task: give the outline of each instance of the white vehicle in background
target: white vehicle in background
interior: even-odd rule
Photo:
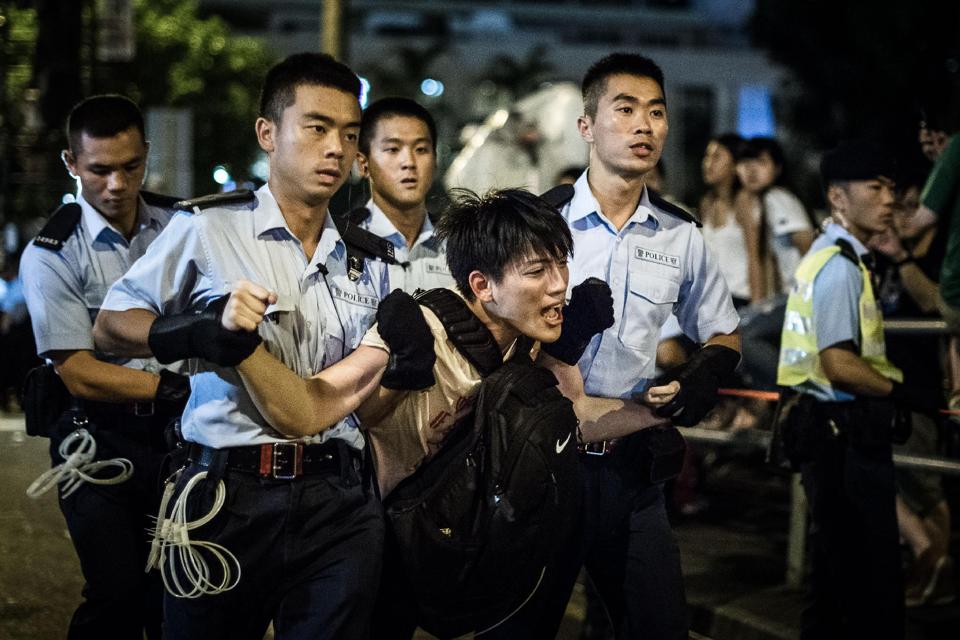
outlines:
[[[554,186],[558,173],[572,166],[586,167],[588,150],[577,129],[577,118],[583,113],[580,89],[572,82],[550,84],[518,101],[510,110],[498,109],[481,124],[465,127],[460,135],[466,144],[454,159],[444,177],[444,185],[447,189],[466,188],[481,193],[494,189],[521,187],[539,194]]]

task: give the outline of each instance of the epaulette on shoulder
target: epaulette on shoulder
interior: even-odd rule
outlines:
[[[82,217],[82,210],[80,205],[76,203],[67,203],[59,207],[49,218],[33,241],[35,245],[53,251],[60,251]]]
[[[175,206],[184,199],[179,197],[160,194],[144,190],[141,190],[140,193],[145,203],[151,206],[168,209],[178,208]]]
[[[380,237],[358,225],[368,217],[370,213],[365,207],[359,207],[339,216],[333,216],[334,223],[347,249],[348,277],[353,281],[358,280],[363,273],[364,259],[378,259],[389,264],[400,264],[406,268],[409,263],[400,263],[395,256],[395,247],[389,240]]]
[[[567,203],[571,201],[574,196],[575,192],[573,185],[569,184],[561,184],[552,188],[540,195],[539,197],[558,210],[562,209]]]
[[[212,194],[200,197],[185,200],[181,200],[175,203],[174,207],[181,210],[190,211],[218,206],[248,202],[254,200],[254,192],[248,189],[241,189],[228,192]]]
[[[842,238],[838,238],[835,243],[839,248],[842,255],[859,267],[861,261],[859,256],[853,246],[846,240]]]
[[[648,187],[648,195],[651,203],[659,209],[685,221],[694,223],[698,227],[702,227],[702,224],[698,218],[691,213],[664,198],[658,193]]]

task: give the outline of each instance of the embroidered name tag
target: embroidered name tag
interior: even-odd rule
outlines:
[[[679,257],[664,253],[650,250],[639,247],[635,247],[635,259],[641,260],[666,266],[679,269],[680,265]]]
[[[349,304],[357,305],[373,309],[376,309],[379,303],[379,299],[375,296],[367,295],[357,292],[345,291],[334,285],[330,285],[330,291],[334,298],[345,302]]]
[[[450,275],[449,269],[444,265],[426,262],[424,265],[425,271],[428,274],[435,274]]]

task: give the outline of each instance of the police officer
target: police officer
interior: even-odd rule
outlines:
[[[435,238],[433,225],[427,214],[426,200],[436,166],[436,126],[433,118],[423,106],[408,98],[390,97],[373,102],[363,113],[359,142],[358,164],[361,172],[369,181],[371,197],[364,209],[359,210],[359,225],[363,228],[393,244],[396,263],[388,266],[391,290],[399,288],[411,294],[418,290],[452,286],[453,280],[446,262],[443,245]]]
[[[379,505],[361,480],[360,465],[364,440],[352,415],[311,438],[287,439],[270,427],[247,392],[234,368],[261,343],[299,376],[309,376],[342,359],[355,348],[371,323],[387,283],[382,263],[369,263],[358,273],[348,274],[347,250],[327,210],[329,200],[345,180],[356,155],[360,124],[359,79],[345,66],[323,54],[304,53],[291,56],[269,70],[263,86],[255,133],[270,162],[269,182],[254,194],[217,196],[196,204],[197,215],[176,220],[147,256],[110,290],[97,329],[98,342],[125,353],[154,354],[162,361],[197,356],[191,381],[192,395],[183,417],[183,433],[192,454],[174,496],[181,496],[186,481],[204,471],[207,492],[222,478],[229,499],[208,524],[191,535],[221,545],[236,557],[243,572],[233,589],[215,589],[195,599],[166,597],[165,630],[170,638],[262,638],[272,618],[278,638],[366,638],[381,564],[384,525]],[[251,299],[264,321],[223,323],[224,310],[239,299],[222,297],[241,279],[261,284],[275,294],[261,304]],[[190,504],[207,513],[211,499],[201,491]]]
[[[718,382],[733,371],[739,360],[738,317],[714,257],[707,251],[694,218],[645,186],[645,177],[659,161],[668,127],[662,72],[651,59],[631,54],[612,54],[592,65],[583,80],[584,115],[577,120],[581,135],[590,146],[590,165],[563,198],[561,212],[572,229],[575,251],[569,267],[571,283],[595,276],[608,282],[614,295],[615,324],[591,341],[579,362],[587,395],[620,398],[641,396],[678,425],[694,425],[715,405]],[[679,471],[682,460],[682,439],[673,427],[650,428],[623,439],[586,445],[582,457],[585,473],[585,565],[609,613],[618,638],[686,638],[688,625],[678,546],[668,523],[660,480]],[[659,330],[673,312],[685,334],[705,346],[686,363],[653,381]]]
[[[73,398],[72,405],[50,429],[52,463],[57,465],[85,444],[78,435],[89,433],[96,447],[95,462],[120,457],[132,462],[133,476],[121,483],[104,485],[83,483],[68,496],[60,498],[60,506],[79,557],[85,581],[83,600],[72,617],[68,638],[126,638],[159,637],[162,599],[159,581],[143,572],[147,554],[146,530],[157,507],[160,466],[166,451],[163,436],[165,424],[180,412],[189,390],[186,378],[171,370],[160,368],[154,359],[111,358],[96,350],[91,329],[107,290],[147,249],[173,217],[173,199],[141,191],[148,151],[141,111],[131,100],[114,94],[89,97],[75,106],[67,119],[68,148],[61,153],[65,166],[81,187],[75,202],[61,206],[22,254],[21,275],[39,355],[51,362]],[[49,396],[25,405],[27,413],[43,412]],[[64,441],[75,430],[79,434]]]
[[[822,157],[821,171],[831,212],[831,221],[798,266],[795,286],[788,299],[778,370],[778,383],[800,393],[797,413],[807,418],[787,420],[784,436],[788,456],[799,466],[812,514],[813,568],[810,605],[803,613],[801,638],[869,637],[874,638],[902,638],[904,633],[902,576],[895,509],[895,485],[891,446],[903,417],[896,406],[909,399],[921,400],[925,394],[903,388],[902,374],[885,356],[883,326],[868,265],[872,262],[866,243],[892,225],[894,164],[880,145],[860,141],[845,143]]]

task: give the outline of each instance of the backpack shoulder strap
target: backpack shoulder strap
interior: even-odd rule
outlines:
[[[462,355],[485,377],[503,365],[502,355],[491,333],[458,295],[448,289],[437,288],[416,294],[416,298],[419,303],[429,309],[439,318],[451,340]]]
[[[559,211],[565,205],[572,200],[575,193],[574,185],[568,184],[561,184],[552,188],[540,195],[541,198]]]
[[[661,210],[685,221],[694,223],[698,227],[702,227],[702,224],[698,218],[691,213],[664,198],[654,190],[647,187],[648,195],[651,203]]]
[[[80,205],[76,203],[68,203],[59,207],[50,217],[33,241],[35,245],[56,252],[60,251],[82,217],[82,210]]]
[[[333,221],[347,248],[348,275],[351,280],[358,280],[363,273],[364,259],[378,259],[389,264],[399,264],[405,268],[409,266],[408,262],[399,262],[395,256],[395,247],[389,240],[382,238],[359,226],[370,214],[369,210],[364,207],[359,207],[339,216],[333,216]]]

